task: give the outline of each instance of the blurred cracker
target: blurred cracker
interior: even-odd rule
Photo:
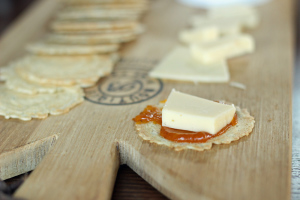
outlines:
[[[50,34],[46,37],[46,41],[49,43],[62,44],[85,45],[89,45],[104,44],[109,43],[116,44],[120,43],[129,42],[134,40],[138,37],[134,34],[130,33],[117,33],[93,34],[95,33],[87,34],[63,34],[53,33],[55,34]]]
[[[1,92],[0,101],[0,115],[5,117],[7,119],[11,118],[15,118],[20,119],[26,121],[36,118],[41,119],[46,118],[49,114],[54,115],[59,115],[68,112],[72,108],[83,101],[84,94],[81,88],[77,87],[68,88],[53,94],[42,94],[30,95],[17,92],[13,90],[8,89],[5,85],[0,85],[0,94]]]
[[[113,68],[113,62],[109,56],[92,55],[76,56],[45,56],[29,55],[12,64],[15,68],[15,72],[19,75],[24,79],[29,81],[41,84],[59,86],[68,86],[79,85],[82,87],[88,87],[93,85],[97,82],[99,78],[110,74]]]
[[[77,21],[71,20],[55,20],[50,24],[50,28],[54,31],[95,31],[99,30],[112,29],[112,30],[117,29],[126,29],[130,28],[134,29],[139,24],[137,21],[133,20],[102,20],[104,21],[96,20],[75,20]]]
[[[16,73],[13,66],[7,66],[9,67],[1,68],[1,80],[4,80],[7,88],[21,93],[28,94],[32,95],[42,93],[54,93],[62,91],[63,89],[62,87],[47,85],[43,85],[36,83],[31,82],[24,79]]]
[[[108,4],[120,4],[137,3],[147,3],[150,1],[146,0],[61,0],[65,3],[78,3],[82,4],[89,3]]]
[[[73,45],[67,44],[69,45],[63,44],[50,44],[46,42],[36,42],[38,43],[33,43],[26,46],[26,50],[30,52],[30,53],[42,55],[81,55],[98,54],[114,52],[118,50],[120,45],[116,44],[108,44],[88,45]]]
[[[115,35],[122,34],[131,34],[138,35],[143,33],[144,31],[145,33],[145,26],[141,24],[137,24],[136,26],[132,27],[116,29],[112,29],[94,30],[55,30],[54,33],[63,34],[69,34],[80,35],[84,35],[95,34],[93,35],[100,34],[117,34]]]
[[[124,19],[135,20],[139,19],[142,13],[141,11],[137,11],[125,9],[95,9],[92,8],[88,9],[68,9],[62,10],[56,14],[57,19],[62,20],[69,20],[88,19]]]
[[[64,3],[64,4],[68,6],[81,7],[93,7],[97,6],[101,8],[133,8],[142,10],[146,10],[149,6],[149,1],[147,0],[141,0],[119,1],[110,1],[92,0],[65,0]]]

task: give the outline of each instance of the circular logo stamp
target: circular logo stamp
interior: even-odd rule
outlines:
[[[85,89],[86,96],[86,100],[95,103],[105,105],[127,105],[139,103],[150,99],[156,96],[162,90],[163,84],[161,80],[148,77],[149,66],[153,65],[153,62],[147,63],[141,63],[141,61],[130,61],[122,60],[115,69],[110,76],[107,77],[100,80],[96,86],[89,88]]]

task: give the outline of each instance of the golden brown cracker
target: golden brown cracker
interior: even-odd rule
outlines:
[[[109,53],[114,52],[118,50],[119,46],[118,44],[108,44],[88,45],[81,45],[61,44],[53,44],[45,42],[35,42],[37,43],[33,43],[26,46],[26,50],[30,52],[30,53],[42,55],[83,55],[98,54]]]
[[[66,86],[79,85],[82,87],[87,87],[91,86],[97,82],[100,77],[105,76],[111,73],[113,65],[112,59],[108,56],[93,55],[77,56],[41,56],[29,55],[16,62],[12,64],[15,68],[16,73],[17,73],[23,78],[29,81],[38,83],[43,84],[49,84],[59,86]]]
[[[120,29],[133,28],[137,26],[138,26],[138,22],[134,20],[83,20],[75,20],[77,21],[71,20],[55,20],[57,21],[53,21],[50,25],[50,28],[54,31],[92,31],[110,29]]]
[[[30,95],[17,92],[9,89],[5,85],[0,85],[0,94],[1,92],[0,101],[0,115],[5,117],[7,119],[11,118],[15,118],[20,119],[26,121],[36,118],[41,119],[46,118],[49,114],[54,115],[59,115],[68,112],[72,108],[83,101],[84,94],[81,88],[77,87],[69,88],[56,93],[48,94],[42,94]]]

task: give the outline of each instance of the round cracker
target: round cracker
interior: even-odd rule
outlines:
[[[82,30],[77,31],[71,30],[63,30],[65,31],[56,30],[55,33],[62,34],[80,35],[92,35],[111,34],[115,35],[122,34],[130,34],[137,35],[141,34],[145,32],[145,26],[141,24],[139,24],[135,27],[118,29],[112,29],[94,30],[86,30],[82,31]]]
[[[64,3],[83,3],[81,4],[91,3],[108,4],[143,4],[148,3],[148,0],[63,0]]]
[[[163,138],[160,134],[161,125],[155,124],[152,122],[140,124],[135,123],[135,127],[137,131],[139,136],[145,140],[149,141],[151,143],[155,143],[161,145],[167,146],[176,150],[174,151],[179,151],[187,149],[192,149],[198,151],[202,151],[211,148],[213,144],[228,144],[239,139],[240,138],[248,135],[252,132],[255,122],[253,117],[249,113],[246,109],[241,109],[238,107],[236,107],[236,111],[238,120],[238,124],[228,129],[227,132],[220,136],[211,139],[204,143],[180,143],[171,141]]]
[[[138,22],[133,20],[105,20],[101,21],[97,20],[78,20],[74,21],[56,20],[51,23],[50,28],[55,31],[92,31],[110,29],[123,29],[134,28],[138,26]]]
[[[84,94],[81,88],[77,87],[69,88],[56,93],[50,94],[44,94],[30,95],[17,92],[9,89],[5,85],[0,85],[0,94],[1,92],[0,101],[0,115],[5,117],[6,119],[13,118],[17,118],[26,121],[36,118],[41,119],[46,118],[49,114],[54,115],[59,115],[68,112],[72,108],[83,101]]]
[[[63,88],[62,87],[46,85],[43,85],[31,82],[24,79],[16,73],[13,66],[9,66],[1,69],[1,80],[5,81],[5,84],[7,88],[13,90],[17,92],[34,95],[34,94],[45,93],[55,93],[63,90]]]
[[[81,56],[43,56],[29,55],[18,61],[12,64],[15,68],[16,73],[17,73],[23,78],[29,81],[42,84],[49,84],[57,86],[66,86],[79,85],[82,87],[89,87],[93,85],[97,82],[99,78],[107,75],[111,73],[113,65],[113,62],[110,56],[91,55]]]
[[[74,45],[54,44],[50,44],[46,42],[37,42],[39,43],[28,44],[26,48],[30,53],[44,55],[83,55],[107,53],[114,52],[118,50],[119,46],[118,44],[108,44],[88,45]]]
[[[149,7],[148,5],[144,5],[132,4],[133,5],[127,4],[91,4],[83,4],[79,5],[74,4],[70,5],[65,9],[73,9],[71,10],[80,9],[97,9],[101,10],[105,9],[114,10],[127,10],[140,12],[144,12],[149,9],[147,8]]]
[[[141,15],[141,11],[134,11],[123,9],[124,10],[118,9],[70,9],[66,9],[57,13],[56,17],[60,20],[68,20],[89,19],[128,19],[135,20],[139,19]]]
[[[134,40],[137,36],[131,33],[108,33],[106,34],[82,34],[84,35],[76,34],[50,34],[46,37],[46,41],[49,43],[62,44],[67,44],[86,45],[91,45],[107,43],[114,43],[112,44],[127,42]]]

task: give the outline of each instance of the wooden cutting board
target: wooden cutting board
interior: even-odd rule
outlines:
[[[187,27],[190,16],[201,11],[193,8],[185,7],[171,0],[152,0],[150,9],[143,21],[147,27],[146,33],[140,36],[138,40],[127,45],[122,52],[122,59],[111,76],[101,80],[97,86],[86,90],[86,101],[66,114],[59,116],[51,116],[44,120],[33,120],[29,122],[0,118],[0,178],[6,179],[36,168],[27,180],[17,192],[15,196],[31,199],[110,199],[119,164],[126,164],[156,188],[168,197],[175,199],[290,199],[291,169],[291,124],[292,120],[291,101],[293,55],[294,37],[292,14],[293,1],[274,0],[270,3],[258,8],[262,21],[258,28],[250,32],[255,38],[257,49],[253,54],[229,60],[231,80],[245,84],[248,88],[244,90],[232,87],[228,84],[197,84],[149,79],[146,73],[177,44],[177,33]],[[135,133],[133,119],[147,104],[156,104],[161,100],[166,99],[172,88],[187,93],[214,100],[224,99],[250,111],[257,121],[252,134],[228,145],[214,145],[211,150],[200,152],[189,150],[177,152],[165,147],[142,141]],[[45,0],[37,3],[18,21],[12,26],[0,40],[0,64],[3,65],[24,54],[23,46],[30,41],[35,40],[45,33],[47,24],[59,6],[57,1]]]

